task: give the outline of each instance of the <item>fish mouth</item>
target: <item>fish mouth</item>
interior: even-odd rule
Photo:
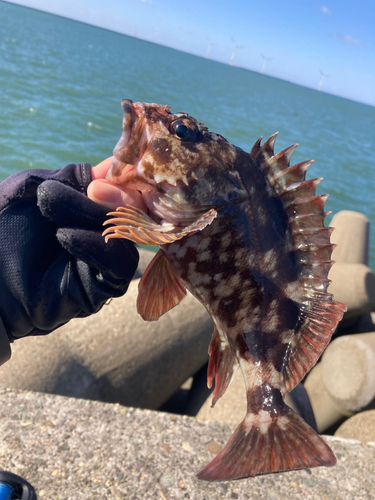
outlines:
[[[144,123],[142,110],[133,105],[133,101],[129,99],[123,99],[121,102],[123,109],[122,134],[113,151],[114,159],[108,172],[106,177],[111,183],[128,187],[128,188],[135,189],[140,191],[147,188],[152,188],[152,180],[147,178],[139,172],[138,168],[149,139],[147,129]]]
[[[169,179],[162,179],[154,178],[152,170],[147,173],[142,161],[152,137],[152,129],[148,127],[149,120],[147,112],[154,113],[156,118],[162,120],[168,117],[171,109],[167,106],[161,106],[153,104],[135,103],[129,99],[123,99],[121,103],[123,111],[122,134],[113,151],[114,158],[106,177],[111,183],[125,188],[136,190],[140,193],[147,208],[150,217],[158,223],[163,220],[179,225],[185,223],[191,212],[194,212],[194,207],[189,206],[186,210],[182,210],[179,198],[180,192],[180,187]]]

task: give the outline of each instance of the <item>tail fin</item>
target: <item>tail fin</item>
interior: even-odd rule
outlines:
[[[258,414],[248,414],[232,435],[227,444],[216,457],[197,474],[198,479],[210,481],[217,481],[230,480],[270,473],[321,466],[333,466],[336,462],[336,458],[332,451],[320,436],[300,417],[292,410],[285,405],[283,412],[276,416],[262,409]]]

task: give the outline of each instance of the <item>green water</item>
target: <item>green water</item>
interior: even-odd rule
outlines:
[[[0,180],[17,170],[33,168],[59,168],[70,162],[89,162],[95,164],[110,155],[121,133],[121,98],[167,104],[175,111],[186,111],[235,144],[248,151],[259,136],[267,137],[276,131],[280,132],[276,145],[278,150],[297,142],[301,145],[292,157],[295,162],[313,158],[315,162],[308,173],[310,177],[325,177],[318,192],[331,194],[326,207],[334,212],[345,209],[362,212],[373,222],[375,218],[375,148],[373,134],[375,123],[375,108],[308,89],[252,72],[225,65],[80,23],[0,1]],[[370,256],[370,265],[375,269],[375,232],[372,226]]]

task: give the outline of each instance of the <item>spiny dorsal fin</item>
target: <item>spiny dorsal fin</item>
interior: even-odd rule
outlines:
[[[290,160],[295,149],[297,148],[298,144],[293,145],[288,147],[278,153],[273,155],[264,163],[263,168],[268,175],[270,182],[273,184],[275,181],[274,177],[279,175],[279,173],[284,171],[290,167]]]
[[[332,300],[332,295],[327,292],[330,281],[327,277],[332,264],[331,255],[335,245],[330,243],[331,228],[324,227],[324,220],[327,214],[324,209],[328,195],[316,195],[316,189],[322,178],[306,180],[306,173],[313,160],[290,166],[291,156],[297,145],[291,146],[274,155],[274,145],[276,133],[261,145],[259,139],[254,146],[251,153],[267,177],[268,183],[281,200],[288,217],[293,248],[297,264],[300,268],[299,280],[302,291],[301,306],[302,322],[298,329],[288,338],[282,339],[291,345],[290,353],[283,370],[284,386],[285,390],[290,391],[314,365],[330,340],[333,332],[346,309],[344,304]]]
[[[270,137],[261,145],[262,137],[259,138],[254,145],[250,153],[253,158],[259,158],[260,162],[264,164],[266,161],[274,155],[274,146],[278,132],[277,132]]]
[[[297,144],[288,147],[274,155],[274,144],[278,133],[274,134],[261,145],[261,138],[256,142],[250,153],[265,173],[269,184],[280,198],[292,224],[299,228],[300,226],[299,218],[305,219],[301,221],[302,226],[311,227],[311,220],[306,220],[306,216],[315,216],[313,227],[322,227],[325,216],[324,207],[327,195],[316,196],[316,189],[322,178],[309,180],[305,181],[306,173],[313,160],[299,163],[291,166],[290,161]]]
[[[305,180],[306,173],[309,167],[315,160],[310,160],[308,161],[302,162],[288,167],[284,170],[280,171],[274,175],[274,181],[276,181],[283,187],[291,183],[294,183]]]

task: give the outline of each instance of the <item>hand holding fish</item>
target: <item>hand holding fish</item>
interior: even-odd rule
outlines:
[[[32,170],[16,173],[0,183],[0,256],[1,268],[0,291],[0,316],[6,331],[0,331],[0,343],[29,335],[45,335],[75,317],[85,317],[98,311],[108,299],[124,295],[136,269],[139,255],[133,244],[124,240],[124,245],[106,245],[101,235],[103,222],[106,218],[107,208],[98,205],[87,198],[86,191],[92,179],[90,164],[71,164],[58,171],[44,170]]]
[[[137,309],[143,320],[154,321],[181,301],[188,290],[203,303],[213,320],[215,327],[209,349],[208,387],[215,383],[213,405],[225,392],[239,366],[244,377],[247,395],[247,414],[219,455],[197,475],[203,480],[228,480],[274,472],[335,464],[336,458],[328,446],[283,400],[284,393],[293,389],[316,363],[329,341],[346,308],[328,293],[328,271],[332,265],[330,236],[332,228],[324,227],[326,195],[316,195],[316,188],[321,179],[305,180],[306,172],[312,161],[289,165],[295,145],[274,154],[275,134],[263,143],[259,138],[249,154],[233,145],[186,113],[171,113],[169,107],[156,104],[136,103],[124,98],[122,105],[124,113],[122,135],[114,150],[114,158],[106,178],[124,189],[133,189],[140,193],[148,210],[124,204],[110,214],[104,234],[107,241],[115,237],[161,247],[139,282]]]
[[[141,194],[137,190],[124,188],[112,183],[105,179],[109,169],[114,159],[113,155],[91,169],[92,180],[87,189],[87,195],[91,200],[108,208],[114,210],[121,206],[130,205],[147,212],[147,208],[144,202]]]

